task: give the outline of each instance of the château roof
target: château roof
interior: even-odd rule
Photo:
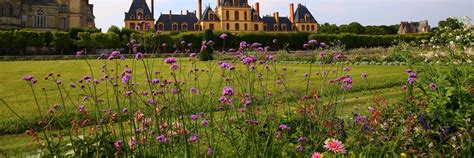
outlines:
[[[170,14],[161,14],[156,23],[157,23],[157,27],[160,23],[164,24],[164,30],[161,31],[168,31],[172,30],[172,25],[173,23],[177,23],[179,26],[179,30],[183,29],[181,27],[182,24],[187,24],[188,26],[188,30],[194,30],[194,23],[195,25],[198,21],[198,20],[195,13],[193,12],[187,12],[187,14],[171,14],[171,17]]]
[[[309,14],[310,18],[310,21],[309,22],[313,23],[317,23],[316,19],[314,17],[311,13],[307,8],[306,6],[302,5],[298,5],[297,9],[296,10],[294,15],[295,17],[294,16],[294,21],[295,23],[302,22],[306,22],[305,19],[305,15],[308,14]]]
[[[212,19],[210,18],[208,13],[209,13],[210,10],[211,12],[215,13],[210,6],[207,6],[203,13],[202,14],[202,21],[220,21],[219,17],[215,15],[214,18],[215,19]]]
[[[287,31],[292,31],[292,24],[288,17],[279,17],[279,19],[278,24],[275,17],[271,16],[264,16],[262,19],[263,23],[267,25],[265,32],[266,31],[275,31],[274,29],[274,25],[277,24],[278,26],[278,31],[281,31],[282,29],[283,24],[285,24],[287,28]]]
[[[143,18],[144,20],[146,16],[149,16],[151,20],[152,19],[154,18],[153,15],[150,10],[145,0],[133,0],[133,1],[128,12],[125,13],[125,20],[130,20],[133,15],[134,18],[132,19],[136,19],[137,11],[139,10],[143,10]]]
[[[237,6],[234,4],[234,0],[222,0],[221,2],[221,6],[227,6],[224,4],[228,3],[230,7],[231,6]],[[247,0],[240,0],[240,5],[236,5],[239,6],[248,6],[248,4]]]

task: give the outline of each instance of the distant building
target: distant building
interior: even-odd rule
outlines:
[[[25,28],[37,30],[66,30],[70,28],[95,28],[95,17],[93,13],[93,5],[89,3],[89,0],[0,0],[0,28]]]
[[[416,33],[426,33],[430,32],[431,29],[429,24],[427,20],[423,21],[417,22],[410,22],[402,21],[400,25],[399,34]]]
[[[168,14],[161,14],[156,22],[155,27],[157,30],[166,31],[200,31],[209,29],[211,30],[237,32],[268,31],[288,32],[292,31],[317,32],[318,28],[318,24],[315,18],[311,13],[306,6],[300,4],[299,3],[295,11],[294,5],[290,3],[290,13],[289,17],[283,17],[277,12],[273,13],[273,15],[261,16],[260,13],[260,5],[257,1],[254,6],[250,6],[247,0],[217,0],[217,6],[213,9],[209,6],[205,7],[203,12],[202,0],[198,0],[198,11],[187,11],[179,13],[174,13],[170,10]],[[132,13],[133,15],[125,15],[137,17],[138,13],[133,12],[139,8],[132,7],[138,2],[144,7],[140,7],[146,12],[148,7],[144,0],[134,0],[128,14]],[[126,19],[126,27],[133,29],[143,30],[143,27],[136,28],[136,25],[130,25],[131,21]],[[142,22],[149,24],[148,19],[141,19]],[[135,24],[140,21],[136,20],[132,22]]]
[[[133,1],[128,12],[125,13],[125,20],[124,18],[126,28],[129,28],[134,30],[143,31],[150,29],[154,29],[155,25],[154,24],[155,19],[154,18],[154,6],[154,1],[152,0],[152,9],[151,11],[146,1],[147,0],[133,0]]]

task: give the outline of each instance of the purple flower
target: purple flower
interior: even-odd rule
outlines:
[[[199,91],[197,89],[193,87],[193,88],[190,89],[191,93],[195,94]]]
[[[343,89],[349,90],[352,89],[352,85],[348,84],[342,84],[341,87]]]
[[[344,78],[343,83],[347,83],[350,84],[354,81],[349,77],[345,77],[347,78]]]
[[[207,154],[209,155],[213,153],[213,148],[209,146],[207,150]]]
[[[307,43],[311,45],[316,45],[317,44],[317,40],[313,40],[315,39],[311,40]]]
[[[137,143],[135,140],[131,140],[128,144],[131,149],[134,149],[136,147]]]
[[[120,55],[120,51],[113,51],[110,55],[110,56],[115,58],[116,57]]]
[[[322,42],[320,44],[321,47],[326,47],[327,46],[326,43]]]
[[[220,40],[221,39],[225,40],[228,36],[228,35],[224,33],[225,34],[221,34],[220,36]]]
[[[303,151],[304,149],[304,147],[300,145],[296,146],[296,149],[300,151]]]
[[[415,72],[411,69],[409,69],[405,70],[406,73],[410,73]]]
[[[407,80],[410,85],[414,85],[416,81],[416,78],[408,78],[408,80]]]
[[[123,142],[122,140],[118,140],[114,142],[114,147],[118,149],[122,147],[121,146]]]
[[[262,46],[262,44],[255,42],[257,43],[254,43],[250,46],[256,48]]]
[[[144,96],[148,96],[148,92],[147,91],[143,91],[142,94]]]
[[[23,76],[22,79],[26,81],[31,81],[34,77],[30,75],[26,75],[28,76]]]
[[[304,76],[307,77],[310,75],[308,73],[304,73]]]
[[[248,65],[254,62],[255,62],[255,58],[251,57],[245,57],[242,59],[242,63],[245,65]]]
[[[143,54],[139,52],[137,54],[136,52],[135,59],[137,60],[141,60],[143,58]]]
[[[367,78],[368,76],[368,74],[366,73],[362,73],[361,76],[363,78]]]
[[[234,94],[234,92],[232,88],[228,87],[224,87],[222,95],[225,96],[233,96]]]
[[[85,112],[86,110],[85,106],[84,105],[80,105],[79,108],[78,108],[81,113]]]
[[[176,64],[174,64],[170,66],[170,69],[174,71],[178,69],[179,66]]]
[[[177,59],[173,57],[169,57],[171,58],[166,58],[165,61],[165,63],[169,64],[173,64],[174,63],[178,60]]]
[[[243,41],[242,42],[241,41],[239,45],[241,46],[239,47],[243,49],[246,48],[248,44],[246,43],[248,42]]]
[[[371,107],[368,107],[368,110],[373,113],[374,111],[375,113],[375,108]]]
[[[195,134],[193,135],[189,138],[189,142],[195,142],[200,138]]]
[[[288,126],[284,124],[280,124],[279,127],[281,130],[287,130],[290,128]]]
[[[206,120],[202,120],[201,125],[206,126],[210,123]]]
[[[154,79],[150,82],[152,82],[152,84],[158,84],[160,82],[159,79]]]
[[[307,48],[308,46],[308,44],[306,42],[304,45],[303,43],[303,48]]]
[[[231,65],[228,63],[224,62],[220,64],[220,67],[223,68],[227,68]]]
[[[131,75],[129,74],[127,74],[122,77],[122,82],[124,83],[128,83],[130,80],[131,79]]]
[[[438,89],[438,85],[434,83],[430,83],[429,86],[433,91]]]
[[[197,120],[198,118],[198,116],[194,114],[189,116],[191,117],[190,118],[193,120]]]
[[[159,142],[164,143],[169,141],[170,140],[163,135],[161,135],[156,138]]]
[[[299,137],[298,140],[299,142],[303,143],[307,141],[307,138],[305,137]]]
[[[417,74],[415,73],[410,73],[407,75],[411,78],[417,78]]]
[[[148,99],[148,103],[151,105],[157,104],[156,103],[156,101],[152,99]]]
[[[129,96],[133,93],[130,91],[126,91],[125,94],[127,96]]]
[[[84,51],[82,50],[77,52],[76,53],[76,57],[78,57],[84,54]]]
[[[348,67],[346,67],[342,70],[346,72],[350,71],[350,68]]]
[[[196,53],[191,53],[190,56],[191,58],[195,58],[197,56]]]
[[[128,108],[123,108],[122,112],[124,113],[128,113]]]

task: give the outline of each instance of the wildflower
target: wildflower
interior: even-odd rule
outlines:
[[[349,84],[353,83],[353,82],[352,78],[348,77],[346,77],[345,79],[344,77],[343,83],[348,83]]]
[[[341,87],[342,89],[351,90],[352,89],[352,85],[348,84],[342,84]]]
[[[81,113],[83,113],[87,111],[87,110],[84,105],[80,105],[79,108],[78,108]]]
[[[418,117],[418,119],[423,128],[426,130],[430,129],[430,127],[429,122],[428,122],[425,114],[420,114]]]
[[[197,120],[198,118],[198,116],[193,114],[194,115],[190,115],[190,118],[193,120]]]
[[[246,48],[248,44],[246,43],[248,42],[242,41],[239,45],[241,49],[242,49]]]
[[[267,56],[267,58],[266,56],[267,60],[273,60],[273,56]]]
[[[363,78],[367,78],[368,76],[368,74],[366,73],[362,73],[361,76]]]
[[[164,143],[169,141],[170,140],[163,135],[161,135],[156,138],[159,142]]]
[[[368,107],[368,110],[373,113],[374,111],[375,113],[375,108],[371,107]]]
[[[438,85],[434,83],[430,83],[429,86],[432,90],[437,90],[438,89]]]
[[[120,51],[114,51],[109,55],[114,58],[120,55]]]
[[[84,51],[82,50],[77,52],[76,53],[76,57],[78,57],[84,54]]]
[[[127,74],[122,77],[122,82],[124,83],[128,83],[131,78],[131,75],[129,74]]]
[[[326,47],[328,45],[326,43],[322,42],[320,44],[321,47]]]
[[[195,135],[193,135],[189,138],[189,142],[195,142],[200,138],[198,136],[194,134]]]
[[[262,44],[256,42],[254,43],[250,46],[256,48],[261,46]]]
[[[306,42],[304,45],[303,43],[303,48],[307,48],[308,46],[308,44]]]
[[[307,141],[307,138],[305,137],[299,137],[298,139],[298,143],[299,142],[303,143]]]
[[[224,87],[222,95],[225,96],[233,96],[234,94],[234,92],[232,88],[228,87]]]
[[[224,33],[225,34],[221,34],[220,36],[220,40],[221,39],[225,40],[228,36],[228,35]]]
[[[137,54],[136,52],[135,59],[137,60],[141,60],[143,58],[143,54],[139,52]]]
[[[414,85],[415,81],[416,83],[416,78],[408,78],[408,80],[407,80],[410,85]]]
[[[176,64],[174,64],[170,66],[170,69],[174,71],[176,71],[177,70],[179,66]]]
[[[290,129],[287,125],[283,124],[280,124],[279,127],[281,130],[289,130]]]
[[[154,79],[150,82],[152,82],[152,84],[157,84],[161,81],[158,79]]]
[[[319,152],[315,152],[312,154],[312,158],[322,158],[322,156]]]
[[[342,70],[346,72],[350,71],[350,68],[348,67],[346,67]]]
[[[123,142],[122,140],[118,140],[114,142],[114,146],[116,149],[120,149]]]
[[[304,73],[304,76],[307,77],[310,75],[308,73]]]
[[[131,140],[128,144],[131,149],[135,149],[135,148],[137,144],[138,143],[134,140]]]
[[[296,146],[296,149],[300,151],[303,151],[304,149],[304,147],[300,145]]]
[[[152,105],[156,104],[156,101],[152,99],[148,99],[148,104]]]
[[[229,66],[229,68],[227,69],[231,70],[235,70],[235,66],[231,66],[233,65]]]
[[[181,41],[180,43],[181,45],[185,45],[187,43],[185,41]]]
[[[192,88],[190,89],[191,93],[195,94],[199,91],[195,88]]]
[[[169,57],[171,58],[166,58],[165,61],[165,63],[169,64],[173,64],[174,63],[178,60],[177,59],[173,57]]]
[[[196,53],[191,53],[190,56],[191,58],[195,58],[197,56]]]
[[[128,108],[123,108],[122,112],[124,113],[128,113]]]
[[[206,126],[210,123],[206,120],[202,120],[201,123],[201,125]]]
[[[27,76],[23,76],[22,79],[26,81],[31,81],[35,78],[34,77],[29,75]]]
[[[223,62],[223,63],[220,64],[220,67],[223,68],[227,68],[231,65],[228,63]]]
[[[52,108],[51,107],[48,111],[48,113],[54,113],[54,109]]]
[[[213,153],[213,148],[209,146],[207,150],[207,154],[209,155]]]
[[[242,59],[242,63],[245,65],[249,65],[254,62],[255,62],[255,58],[251,57],[245,57]]]
[[[336,139],[328,138],[330,139],[328,139],[324,142],[324,146],[323,146],[326,150],[336,153],[346,153],[346,150],[343,143],[340,141]]]

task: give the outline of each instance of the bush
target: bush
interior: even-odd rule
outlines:
[[[308,39],[314,39],[319,41],[331,43],[332,42],[339,41],[345,44],[346,49],[363,48],[380,47],[389,47],[395,45],[397,41],[403,41],[408,43],[413,42],[419,42],[424,39],[425,40],[430,39],[430,34],[403,35],[367,35],[345,34],[311,34]]]

